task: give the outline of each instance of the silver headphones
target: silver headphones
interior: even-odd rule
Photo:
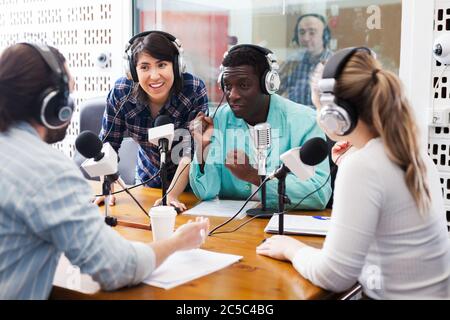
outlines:
[[[278,73],[279,66],[275,55],[272,51],[266,48],[259,46],[251,44],[240,44],[234,46],[228,51],[224,53],[224,58],[230,53],[235,50],[242,47],[250,47],[263,54],[267,60],[269,68],[265,71],[260,80],[260,86],[263,93],[269,95],[273,94],[279,90],[280,84],[280,77]],[[218,82],[219,86],[223,92],[225,92],[225,88],[223,80],[223,72],[224,68],[222,64],[220,67],[220,73],[218,78]]]
[[[346,64],[355,52],[362,50],[366,51],[373,56],[376,57],[375,53],[367,47],[352,47],[337,51],[327,62],[324,68],[322,78],[318,84],[320,96],[321,109],[319,115],[319,122],[322,128],[333,134],[340,136],[349,135],[356,126],[358,118],[357,108],[350,102],[340,98],[336,95],[335,88],[336,81],[339,77]]]

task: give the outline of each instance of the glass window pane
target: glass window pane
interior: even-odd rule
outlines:
[[[309,74],[319,60],[325,59],[336,50],[351,46],[368,46],[376,52],[378,58],[386,68],[398,73],[400,54],[401,11],[401,0],[336,0],[332,1],[318,0],[160,0],[143,1],[135,1],[136,6],[135,17],[139,31],[158,29],[172,33],[182,41],[187,63],[187,70],[204,80],[208,89],[208,95],[211,102],[218,102],[223,95],[217,85],[219,68],[224,52],[233,45],[243,43],[257,44],[271,49],[277,55],[284,88],[280,94],[300,103],[311,104],[309,90]]]

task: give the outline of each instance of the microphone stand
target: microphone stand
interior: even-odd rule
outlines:
[[[260,180],[262,184],[261,189],[261,208],[256,208],[248,209],[246,212],[247,215],[251,217],[255,216],[259,216],[261,218],[269,218],[271,217],[269,216],[274,214],[276,210],[266,208],[266,185],[267,184],[263,183],[266,177],[265,175],[266,171],[266,164],[265,157],[258,159],[258,172],[260,175]]]
[[[110,207],[111,187],[114,182],[118,179],[118,174],[111,174],[113,175],[108,175],[104,176],[104,180],[102,186],[102,193],[105,197],[104,204],[105,202],[105,223],[110,226],[113,227],[117,225],[117,218],[114,217],[109,215]]]
[[[286,194],[286,186],[285,179],[286,181],[287,172],[283,171],[282,171],[277,175],[278,181],[278,208],[279,214],[278,212],[279,230],[279,235],[283,235],[284,233],[284,220],[285,204],[290,204],[291,202],[289,198]]]
[[[162,139],[161,139],[159,144],[160,158],[160,174],[162,193],[162,202],[163,206],[167,206],[167,194],[166,196],[167,188],[167,172],[166,161],[166,157],[168,150],[168,139],[164,138]]]

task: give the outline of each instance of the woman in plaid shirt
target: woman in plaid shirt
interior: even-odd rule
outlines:
[[[155,119],[161,115],[169,116],[175,127],[175,138],[172,147],[171,155],[167,160],[167,178],[173,182],[179,177],[176,186],[167,196],[167,202],[183,210],[187,207],[178,201],[178,195],[187,187],[189,169],[184,169],[190,161],[191,147],[191,141],[188,129],[188,120],[190,113],[192,117],[201,111],[206,113],[208,100],[206,87],[202,80],[184,71],[184,64],[182,60],[182,49],[180,41],[168,33],[160,31],[151,31],[141,33],[130,39],[127,51],[130,70],[128,77],[123,77],[117,80],[107,99],[107,105],[103,117],[100,138],[105,142],[109,142],[117,152],[126,133],[139,144],[136,174],[137,181],[146,181],[158,172],[160,165],[160,158],[158,146],[152,145],[148,140],[148,129],[153,127]],[[149,187],[161,188],[161,181],[159,176],[147,183]],[[97,202],[103,201],[97,198]],[[116,199],[112,199],[113,205]]]

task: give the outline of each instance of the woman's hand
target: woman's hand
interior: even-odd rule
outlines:
[[[171,205],[177,208],[179,208],[179,211],[182,212],[186,210],[188,210],[187,209],[186,205],[178,200],[178,198],[167,195],[167,205]],[[155,201],[154,206],[157,206],[162,205],[162,198],[160,198]]]
[[[292,261],[297,251],[307,245],[293,238],[286,236],[275,235],[270,238],[265,239],[256,249],[257,254],[268,256],[275,259],[282,260],[287,260]]]
[[[331,151],[331,154],[333,162],[337,165],[341,162],[344,154],[345,153],[352,147],[351,143],[347,141],[338,141],[333,147]]]
[[[103,196],[99,196],[101,197],[95,197],[95,200],[94,198],[93,203],[99,206],[103,204],[104,204],[105,198],[107,197]],[[109,204],[110,206],[114,206],[116,202],[116,197],[113,195],[111,195],[109,200]],[[114,184],[111,184],[111,193],[114,192]]]

